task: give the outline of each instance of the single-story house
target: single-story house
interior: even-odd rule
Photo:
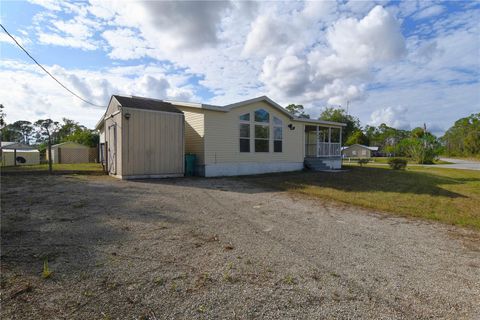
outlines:
[[[78,163],[86,163],[90,162],[89,159],[90,147],[74,142],[66,142],[54,145],[51,146],[52,163],[63,163],[67,164]],[[47,161],[48,159],[48,149],[46,153]]]
[[[227,176],[301,170],[306,166],[313,169],[341,169],[341,132],[345,124],[341,123],[301,118],[296,117],[266,96],[256,98],[224,106],[218,106],[199,103],[182,102],[113,95],[106,112],[95,128],[100,132],[100,141],[103,158],[110,174],[124,179],[146,177],[177,176],[184,175],[184,153],[195,154],[197,158],[196,173],[202,176]]]
[[[16,142],[1,142],[1,166],[27,165],[32,165],[40,163],[40,152],[34,147],[20,143]]]
[[[353,145],[342,147],[342,153],[343,157],[350,158],[369,158],[372,156],[372,152],[376,152],[378,151],[378,147],[365,146],[366,145],[357,144],[353,144]]]

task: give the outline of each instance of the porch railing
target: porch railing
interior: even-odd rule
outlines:
[[[306,156],[309,157],[340,157],[341,155],[341,144],[339,143],[319,142],[318,145],[318,153],[316,149],[317,148],[317,144],[306,144]]]
[[[319,148],[318,152],[319,156],[327,156],[325,157],[334,156],[340,156],[341,154],[341,147],[340,143],[319,142],[318,147]]]

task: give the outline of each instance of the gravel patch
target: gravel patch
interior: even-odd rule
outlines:
[[[317,319],[321,318],[408,319],[480,319],[480,233],[473,231],[427,222],[391,216],[323,200],[315,200],[257,187],[239,179],[176,179],[133,181],[121,181],[104,176],[10,176],[2,178],[1,279],[1,319],[227,319]],[[45,259],[53,273],[47,280],[41,277]]]

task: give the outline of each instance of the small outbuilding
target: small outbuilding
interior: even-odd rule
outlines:
[[[31,146],[15,142],[1,142],[1,166],[28,165],[34,165],[40,163],[40,152],[35,148]]]
[[[124,179],[174,177],[183,176],[184,172],[184,113],[170,103],[159,100],[136,97],[130,97],[115,95],[111,98],[106,112],[95,128],[100,132],[100,159],[108,173],[113,176]]]
[[[378,147],[372,147],[358,144],[354,144],[350,146],[342,147],[342,156],[345,158],[369,158],[372,156],[372,152],[376,152],[378,151]]]
[[[89,147],[78,143],[68,141],[70,142],[66,142],[54,145],[51,148],[52,158],[52,162],[55,163],[73,164],[74,163],[89,163]],[[46,153],[47,161],[48,159],[48,150]]]

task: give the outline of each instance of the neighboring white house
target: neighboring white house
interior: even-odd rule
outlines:
[[[38,150],[31,146],[15,142],[1,142],[1,166],[28,165],[40,164],[40,154]]]
[[[334,122],[297,118],[269,98],[264,96],[224,106],[217,106],[198,103],[167,101],[134,97],[113,96],[110,102],[109,110],[97,125],[102,143],[108,142],[108,128],[119,127],[122,134],[117,133],[116,142],[123,146],[123,152],[150,154],[150,160],[152,151],[148,148],[140,150],[131,146],[126,149],[126,123],[129,127],[128,130],[141,132],[145,129],[141,122],[135,125],[132,120],[138,116],[132,113],[132,105],[142,105],[148,100],[154,109],[155,101],[159,107],[170,106],[180,111],[184,122],[184,139],[173,138],[169,144],[181,143],[186,153],[193,153],[198,157],[196,173],[205,176],[226,176],[302,170],[305,163],[311,168],[328,169],[341,169],[341,131],[345,124]],[[123,162],[117,162],[116,166],[128,167],[137,161],[145,161],[145,157],[139,156],[138,160],[134,157],[122,157]],[[161,134],[148,133],[142,135],[142,139],[159,139]],[[147,122],[143,125],[163,126],[161,122],[153,123]],[[165,133],[176,137],[179,132],[171,130]],[[114,123],[106,124],[109,119],[114,119]],[[130,107],[122,107],[120,100]],[[161,152],[157,157],[166,157]]]

